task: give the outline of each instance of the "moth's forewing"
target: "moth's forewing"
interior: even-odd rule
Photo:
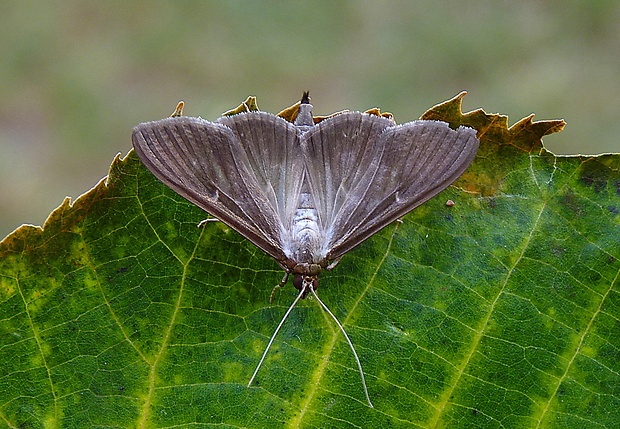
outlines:
[[[353,204],[364,205],[373,202],[362,199],[365,195],[359,191],[369,186],[379,166],[378,161],[381,157],[382,148],[378,145],[380,136],[384,129],[394,124],[387,119],[374,115],[363,114],[358,112],[347,112],[322,121],[313,128],[301,136],[301,145],[307,167],[309,187],[316,202],[317,214],[327,232],[327,247],[336,235],[342,237],[342,229],[335,230],[335,222],[343,207]]]
[[[292,124],[275,115],[263,112],[254,112],[219,118],[218,122],[230,128],[237,137],[247,157],[250,169],[256,182],[275,210],[282,225],[290,222],[298,206],[304,172],[304,163],[298,141],[298,132],[296,127]]]
[[[253,135],[235,133],[229,126],[189,117],[171,118],[159,121],[141,124],[135,128],[132,138],[135,150],[146,167],[159,179],[182,196],[227,224],[277,260],[284,260],[280,239],[282,224],[279,214],[287,209],[286,203],[280,200],[286,195],[287,190],[279,187],[291,187],[288,178],[272,177],[271,172],[263,170],[259,166],[281,163],[283,155],[278,147],[282,120],[274,121],[275,115],[251,113],[238,115],[231,118],[244,117],[243,122],[253,122],[248,126],[255,129]],[[265,143],[259,152],[255,150],[257,129],[262,131],[260,137]],[[275,141],[269,144],[269,138]]]
[[[342,114],[322,122],[302,137],[302,145],[308,166],[309,179],[312,191],[320,196],[319,215],[329,220],[325,227],[329,238],[325,246],[330,259],[337,259],[370,236],[443,190],[462,174],[474,158],[478,147],[475,130],[463,127],[456,130],[450,129],[447,123],[435,121],[416,121],[394,126],[389,120],[372,115],[351,112]]]

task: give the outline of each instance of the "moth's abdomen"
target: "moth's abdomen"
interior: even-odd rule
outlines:
[[[320,254],[320,236],[317,212],[312,208],[301,208],[296,211],[293,219],[291,247],[292,257],[296,262],[317,263],[322,259]]]
[[[291,219],[289,228],[287,228],[283,242],[283,249],[286,256],[297,263],[319,264],[323,262],[325,255],[322,254],[322,246],[323,240],[318,213],[313,203],[312,198],[308,193],[302,192],[300,196],[300,202]]]

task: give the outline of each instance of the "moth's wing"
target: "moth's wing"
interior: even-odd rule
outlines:
[[[475,130],[464,127],[452,131],[446,123],[435,121],[415,121],[400,125],[395,125],[387,119],[371,115],[352,112],[342,114],[322,122],[302,136],[302,147],[308,167],[309,181],[326,236],[326,243],[323,253],[330,260],[336,260],[368,237],[429,199],[447,187],[463,173],[475,156],[478,146]]]
[[[298,147],[295,127],[281,119],[265,113],[253,113],[234,115],[225,123],[215,123],[192,117],[169,118],[159,121],[141,124],[135,128],[132,138],[135,150],[146,167],[159,179],[176,192],[234,229],[279,261],[284,259],[280,241],[282,230],[281,212],[288,205],[280,200],[289,188],[301,187],[303,168],[273,174],[258,166],[282,163],[283,158],[288,161]],[[239,133],[234,130],[246,127],[253,129],[253,133]]]
[[[250,168],[254,174],[258,184],[276,211],[283,224],[289,224],[297,208],[304,177],[305,167],[300,147],[297,128],[287,121],[272,114],[261,112],[252,112],[219,118],[218,122],[230,128],[242,144],[246,153]]]
[[[354,196],[353,192],[364,182],[368,182],[378,166],[376,158],[378,139],[384,129],[394,124],[388,120],[375,115],[364,115],[358,112],[346,112],[324,120],[301,136],[301,145],[307,167],[308,180],[320,223],[325,229],[331,226],[345,203]]]

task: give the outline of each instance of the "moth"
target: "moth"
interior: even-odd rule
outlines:
[[[369,237],[445,189],[461,175],[474,159],[479,143],[474,129],[462,126],[454,131],[445,122],[417,120],[397,125],[389,118],[374,114],[344,111],[315,124],[308,93],[304,93],[293,123],[271,113],[252,111],[222,117],[212,122],[200,118],[179,116],[135,126],[132,138],[134,149],[145,166],[160,180],[177,193],[231,227],[276,260],[285,273],[281,286],[292,276],[299,293],[276,328],[248,384],[250,386],[279,330],[298,301],[310,293],[331,316],[348,342],[357,363],[368,405],[372,407],[360,361],[351,341],[339,321],[317,295],[318,277],[322,271],[333,269],[344,255]]]

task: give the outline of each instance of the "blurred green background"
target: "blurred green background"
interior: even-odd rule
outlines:
[[[569,123],[562,133],[545,138],[545,145],[557,154],[619,152],[620,82],[620,4],[617,0],[479,1],[447,0],[419,1],[150,1],[65,1],[3,2],[0,24],[0,239],[24,222],[41,225],[66,194],[77,198],[104,177],[115,154],[129,152],[131,129],[136,123],[168,117],[180,99],[186,102],[185,114],[213,119],[251,95],[257,95],[260,109],[275,112],[297,101],[303,90],[310,90],[317,115],[347,108],[361,110],[376,106],[394,113],[398,122],[415,119],[430,107],[467,89],[463,110],[479,108],[508,115],[511,124],[533,112],[538,120],[563,118]]]

